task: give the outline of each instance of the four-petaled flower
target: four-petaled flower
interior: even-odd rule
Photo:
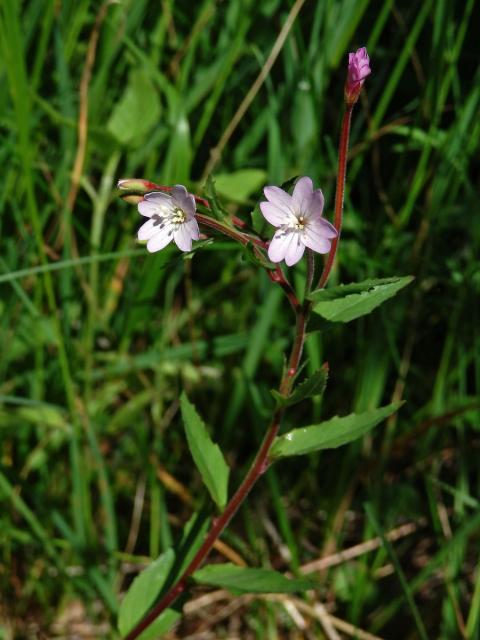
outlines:
[[[179,249],[186,252],[191,251],[192,240],[199,240],[199,228],[195,217],[196,205],[194,196],[188,193],[187,189],[181,185],[175,185],[169,194],[161,192],[153,192],[147,193],[142,201],[138,203],[138,213],[150,219],[138,229],[138,240],[147,242],[147,248],[149,252],[159,251],[173,240]]]
[[[277,229],[270,243],[268,250],[269,259],[275,263],[284,260],[289,267],[301,260],[306,247],[323,254],[329,253],[331,245],[331,240],[338,235],[334,226],[322,217],[324,198],[320,189],[314,191],[312,180],[308,177],[302,177],[296,182],[292,196],[277,186],[268,186],[263,189],[268,202],[260,202],[260,208],[263,215]]]
[[[354,53],[349,53],[349,59],[347,77],[345,85],[345,98],[348,104],[354,104],[357,100],[365,79],[371,72],[370,65],[369,67],[370,60],[365,47],[362,47]]]

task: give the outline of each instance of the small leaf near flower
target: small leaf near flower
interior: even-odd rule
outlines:
[[[328,366],[326,363],[310,377],[301,382],[294,390],[290,396],[284,396],[275,390],[270,391],[277,401],[278,405],[282,407],[287,407],[296,404],[309,397],[315,397],[323,395],[327,383],[328,375]]]

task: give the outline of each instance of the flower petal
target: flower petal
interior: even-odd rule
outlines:
[[[139,241],[144,241],[148,240],[155,235],[161,230],[157,220],[151,218],[142,225],[139,229],[137,233],[137,237]]]
[[[187,229],[191,238],[194,240],[198,240],[200,236],[199,226],[198,225],[197,220],[194,218],[185,222],[185,226]]]
[[[188,196],[184,202],[183,210],[186,214],[188,218],[193,217],[195,214],[196,208],[196,204],[194,196],[192,194],[188,194]]]
[[[308,177],[302,177],[296,182],[292,196],[293,205],[296,213],[304,213],[308,212],[313,190],[313,181]]]
[[[274,205],[275,205],[287,215],[290,215],[292,208],[292,196],[282,189],[276,186],[265,186],[264,191],[265,197]]]
[[[276,227],[278,227],[285,223],[290,217],[290,215],[287,215],[284,210],[277,205],[271,202],[260,202],[260,209],[262,214],[266,219],[269,223]]]
[[[324,235],[322,225],[316,225],[308,224],[305,228],[302,234],[302,243],[309,248],[316,252],[323,254],[328,253],[331,247],[331,240]]]
[[[192,238],[186,225],[182,223],[178,228],[173,234],[173,238],[176,244],[179,249],[186,252],[191,251],[192,243]]]
[[[194,215],[196,208],[194,196],[188,193],[187,189],[182,185],[175,185],[171,191],[172,197],[176,205],[184,211],[190,217]]]
[[[268,250],[268,256],[271,261],[275,263],[280,262],[284,259],[290,241],[290,237],[292,233],[279,228],[275,233],[270,243]]]
[[[170,208],[172,204],[172,199],[171,195],[161,192],[151,192],[144,196],[145,200],[150,203],[154,203],[158,205],[168,205]]]
[[[158,212],[158,205],[153,202],[148,202],[144,200],[138,203],[138,210],[140,214],[146,217],[150,217]]]
[[[145,194],[145,199],[138,204],[138,210],[140,214],[150,218],[155,212],[163,216],[173,211],[173,201],[170,195],[165,194],[161,192],[153,192]]]
[[[324,197],[322,191],[319,189],[313,191],[309,204],[308,209],[305,213],[306,216],[309,220],[322,218],[321,217],[323,211],[324,201]]]
[[[287,247],[285,257],[285,261],[288,266],[291,266],[295,264],[301,259],[303,255],[305,250],[305,246],[301,239],[301,234],[297,233],[291,233],[290,236],[290,241]]]
[[[323,217],[313,222],[314,226],[320,223],[321,227],[321,232],[324,237],[331,239],[338,237],[338,232],[334,226]]]
[[[155,252],[161,250],[171,242],[173,238],[173,228],[170,224],[159,231],[156,235],[149,239],[147,246],[147,250],[150,252]]]

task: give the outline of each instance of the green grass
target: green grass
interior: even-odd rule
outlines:
[[[269,390],[277,385],[293,331],[288,303],[235,245],[221,240],[185,259],[173,248],[151,256],[134,242],[139,220],[136,208],[119,200],[114,186],[120,177],[143,177],[165,184],[184,183],[200,194],[211,155],[267,59],[294,2],[152,2],[127,0],[107,6],[102,24],[95,26],[100,5],[86,0],[19,2],[3,0],[0,10],[0,306],[0,638],[63,637],[76,633],[71,618],[75,606],[92,636],[114,638],[117,607],[135,572],[169,546],[206,494],[187,449],[178,406],[179,393],[186,389],[232,467],[231,487],[237,485],[267,425],[273,404]],[[308,336],[306,372],[330,362],[330,379],[324,399],[300,404],[287,413],[284,429],[405,399],[401,413],[371,435],[340,450],[280,462],[258,486],[222,538],[248,564],[298,573],[305,564],[377,537],[387,542],[389,531],[406,522],[416,524],[414,532],[311,575],[319,589],[304,599],[301,611],[313,637],[324,637],[321,622],[310,612],[317,599],[334,616],[382,638],[477,638],[480,632],[479,505],[480,360],[478,154],[480,138],[479,3],[330,0],[304,3],[271,71],[223,149],[214,172],[227,177],[240,169],[264,170],[267,184],[279,184],[296,175],[310,175],[325,193],[327,216],[333,209],[337,147],[347,52],[367,44],[374,69],[354,114],[343,236],[331,284],[398,275],[415,274],[416,282],[370,317]],[[230,615],[244,638],[295,638],[300,633],[281,602],[259,598],[243,604]],[[229,618],[222,618],[223,600],[205,609],[218,620],[210,626],[192,612],[169,637],[178,638],[208,630],[218,638],[228,636]],[[224,207],[247,218],[262,193],[255,184],[239,197],[221,198]],[[82,77],[88,96],[84,156],[78,138]],[[297,266],[293,280],[301,291],[303,267]],[[164,471],[191,495],[191,504]]]

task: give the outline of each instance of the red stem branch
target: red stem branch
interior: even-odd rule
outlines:
[[[196,211],[195,217],[199,223],[216,230],[223,234],[228,236],[246,246],[249,242],[263,249],[267,248],[265,242],[259,238],[250,234],[238,231],[227,225],[215,219],[197,212]]]
[[[302,307],[291,284],[285,277],[281,268],[277,263],[275,269],[267,269],[267,273],[271,281],[280,285],[281,286],[291,305],[293,310],[296,314],[300,313]]]
[[[220,516],[214,521],[211,529],[192,561],[173,587],[166,593],[143,619],[126,635],[124,640],[134,640],[168,607],[184,592],[187,587],[188,578],[197,570],[209,553],[216,541],[237,511],[257,481],[269,467],[268,454],[277,434],[284,411],[283,409],[277,409],[256,457],[246,476]],[[307,313],[301,308],[297,314],[295,338],[289,360],[288,369],[285,371],[279,386],[279,392],[286,395],[290,392],[302,355],[306,331]]]

